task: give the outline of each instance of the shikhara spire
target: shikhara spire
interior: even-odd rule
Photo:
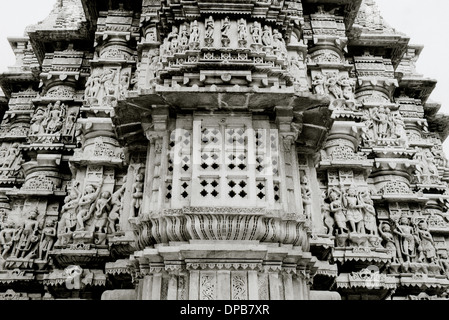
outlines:
[[[415,65],[423,46],[411,44],[408,36],[387,25],[373,0],[283,1],[171,1],[58,0],[48,18],[27,28],[24,37],[8,38],[18,61],[0,76],[2,120],[0,127],[0,299],[70,299],[199,300],[422,299],[445,299],[449,281],[448,165],[441,146],[447,135],[448,117],[438,114],[440,105],[428,99],[437,82],[417,73]]]

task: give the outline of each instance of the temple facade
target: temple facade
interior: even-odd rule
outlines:
[[[409,43],[411,38],[386,23],[373,0],[207,0],[58,0],[46,20],[27,27],[23,37],[8,38],[17,62],[0,76],[0,227],[0,300],[57,300],[61,299],[116,300],[393,300],[449,299],[449,167],[441,145],[448,135],[449,117],[438,113],[441,105],[428,99],[437,82],[417,73],[415,66],[423,47]]]

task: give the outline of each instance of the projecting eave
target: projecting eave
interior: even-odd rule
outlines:
[[[379,33],[371,31],[367,32],[359,27],[355,26],[354,27],[349,36],[348,47],[352,47],[353,54],[361,54],[366,48],[370,49],[371,54],[377,55],[381,55],[385,58],[390,58],[395,69],[397,68],[407,50],[410,39],[408,36],[400,33]]]
[[[421,100],[424,105],[429,98],[431,94],[435,88],[437,83],[437,80],[429,78],[418,77],[411,75],[407,75],[402,77],[399,81],[399,86],[396,90],[396,92],[403,93],[411,98],[417,99]]]
[[[4,94],[8,98],[10,98],[12,93],[16,91],[19,91],[23,89],[27,89],[30,85],[34,85],[39,83],[39,79],[38,74],[36,74],[31,71],[23,71],[21,72],[7,72],[0,74],[0,86]]]
[[[344,14],[344,19],[346,30],[350,30],[353,25],[362,2],[362,0],[302,0],[303,4],[314,4],[337,7],[335,6],[341,6],[343,10],[342,9],[342,14]]]
[[[143,0],[130,0],[126,1],[120,0],[80,0],[81,2],[84,13],[86,19],[89,32],[92,36],[97,28],[97,21],[99,17],[100,12],[103,11],[114,10],[118,9],[120,4],[123,4],[123,9],[127,11],[131,11],[140,12],[141,10]]]
[[[41,30],[29,31],[28,35],[39,63],[42,65],[44,59],[47,52],[52,52],[65,49],[63,44],[70,44],[68,43],[76,44],[76,46],[87,47],[87,43],[90,43],[89,33],[85,25],[84,25],[77,29],[71,29],[49,30]],[[86,42],[86,45],[82,44]]]
[[[437,114],[432,117],[430,117],[426,120],[428,120],[429,130],[430,132],[434,132],[438,134],[442,142],[444,142],[447,138],[449,134],[449,115],[447,114]]]
[[[438,102],[428,100],[427,102],[423,104],[424,112],[426,118],[431,118],[435,116],[439,111],[442,105]]]

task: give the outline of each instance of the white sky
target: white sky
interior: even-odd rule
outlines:
[[[428,78],[436,79],[439,83],[429,99],[443,104],[439,112],[449,114],[449,93],[445,93],[449,86],[449,58],[446,50],[449,45],[446,33],[449,29],[449,20],[447,16],[449,9],[449,0],[376,0],[386,22],[392,27],[407,34],[411,39],[410,43],[424,45],[424,49],[417,64],[417,72]],[[14,55],[7,41],[7,37],[22,36],[26,26],[37,23],[47,17],[57,0],[2,0],[0,6],[0,72],[5,71],[7,66],[12,66],[15,62]],[[449,137],[444,144],[445,152],[449,157]]]

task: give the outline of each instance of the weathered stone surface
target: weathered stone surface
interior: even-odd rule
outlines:
[[[441,145],[448,133],[448,116],[438,114],[441,105],[429,99],[437,81],[417,74],[415,65],[423,46],[409,44],[409,37],[387,25],[373,0],[253,1],[112,1],[60,0],[46,19],[28,28],[24,37],[8,39],[18,61],[0,77],[0,299],[191,300],[277,300],[446,299],[449,286],[449,166]],[[29,283],[30,293],[22,291]]]

